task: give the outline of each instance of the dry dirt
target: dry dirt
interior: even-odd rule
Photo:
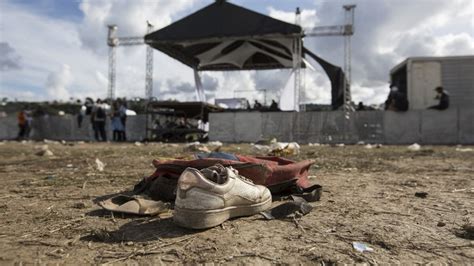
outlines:
[[[232,220],[212,229],[200,231],[182,229],[174,225],[168,214],[157,217],[126,216],[103,211],[91,201],[97,197],[129,189],[143,177],[153,172],[152,158],[163,157],[190,156],[190,152],[183,152],[183,145],[153,144],[138,146],[132,144],[107,144],[85,143],[48,144],[54,156],[36,156],[35,152],[43,143],[2,142],[0,148],[0,264],[51,263],[71,264],[134,263],[146,264],[175,263],[249,263],[253,264],[340,263],[413,263],[444,262],[474,264],[474,237],[462,227],[473,222],[474,202],[474,151],[461,152],[447,146],[425,147],[415,152],[408,151],[406,146],[384,146],[378,149],[366,149],[362,146],[331,147],[327,146],[303,146],[300,154],[293,159],[313,158],[317,161],[310,171],[312,181],[323,186],[323,195],[321,201],[313,203],[313,212],[296,220],[263,220],[260,215]],[[250,144],[224,145],[222,151],[253,154]],[[374,248],[372,252],[358,252],[353,247],[353,242],[363,242]],[[96,170],[95,157],[107,164],[103,172]],[[428,192],[427,198],[415,197],[415,192]]]

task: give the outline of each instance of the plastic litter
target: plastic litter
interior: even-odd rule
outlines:
[[[270,144],[270,150],[269,154],[271,155],[278,156],[297,155],[300,153],[300,146],[298,143],[294,142],[287,143],[285,142],[279,142],[275,143]]]
[[[104,170],[105,165],[102,161],[97,158],[96,158],[95,162],[96,164],[97,170],[101,172]]]
[[[321,146],[321,144],[319,143],[309,143],[308,146]]]
[[[39,151],[35,153],[35,155],[40,156],[53,156],[54,154],[49,150],[48,145],[41,145],[43,146],[39,147],[40,150]]]
[[[196,152],[203,152],[207,153],[211,152],[208,147],[198,142],[193,142],[186,145],[184,149],[185,151]]]
[[[137,141],[133,144],[136,146],[141,146],[144,145],[140,142]]]
[[[421,198],[426,198],[428,194],[427,192],[417,192],[416,191],[415,196]]]
[[[409,146],[408,147],[409,150],[412,151],[418,151],[422,148],[421,147],[419,144],[415,143]]]
[[[360,252],[372,252],[373,250],[373,248],[369,247],[367,244],[359,242],[354,242],[352,243],[354,248],[354,249]]]
[[[211,141],[207,143],[207,145],[212,146],[219,146],[217,147],[223,146],[223,143],[219,141]]]
[[[474,149],[470,148],[461,148],[459,147],[455,149],[456,151],[461,152],[470,152],[474,151]]]
[[[293,201],[287,202],[277,206],[269,210],[260,213],[266,220],[281,219],[288,218],[298,216],[303,216],[309,213],[313,208],[307,201],[302,198],[298,197],[293,197]]]

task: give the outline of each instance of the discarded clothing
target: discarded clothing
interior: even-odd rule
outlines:
[[[307,201],[302,198],[298,197],[293,197],[293,201],[286,202],[271,209],[267,211],[261,212],[265,219],[269,220],[276,219],[281,219],[285,218],[294,217],[297,215],[303,216],[309,213],[313,208]]]
[[[258,185],[265,185],[274,193],[297,191],[301,192],[310,186],[308,178],[308,173],[310,166],[315,162],[312,160],[307,160],[298,162],[278,157],[255,157],[239,155],[233,155],[239,160],[233,160],[209,157],[207,158],[191,160],[174,160],[164,161],[154,160],[153,163],[157,170],[151,176],[144,179],[134,187],[134,194],[145,193],[153,199],[173,201],[175,198],[177,181],[182,172],[188,167],[199,169],[206,168],[217,164],[221,164],[226,167],[231,166],[239,172],[239,174],[251,180]],[[216,154],[221,157],[222,153],[213,153]]]
[[[222,159],[235,161],[239,161],[239,159],[233,154],[221,152],[212,152],[208,153],[199,153],[195,155],[197,159],[204,159],[209,158]]]
[[[144,198],[137,195],[132,196],[124,195],[118,195],[103,201],[98,202],[98,205],[107,210],[115,212],[119,212],[131,214],[144,215],[154,215],[165,212],[169,211],[169,204],[161,201],[156,201]]]

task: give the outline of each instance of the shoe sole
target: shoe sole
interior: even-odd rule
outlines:
[[[271,197],[266,200],[266,201],[256,204],[245,206],[233,206],[222,209],[214,210],[196,210],[186,209],[180,208],[175,206],[173,217],[174,222],[178,225],[186,228],[197,229],[204,229],[214,227],[221,224],[227,220],[235,217],[250,216],[259,213],[268,209],[271,207],[272,201]]]

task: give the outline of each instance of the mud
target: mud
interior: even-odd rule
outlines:
[[[259,215],[231,220],[215,228],[199,231],[182,229],[173,224],[170,213],[154,217],[141,217],[109,213],[102,210],[91,201],[98,197],[130,189],[143,177],[153,173],[152,159],[159,157],[190,157],[181,144],[148,144],[139,146],[132,144],[60,143],[47,143],[52,156],[39,156],[35,154],[43,143],[1,142],[0,148],[0,264],[24,263],[54,263],[69,264],[92,263],[145,263],[149,264],[172,263],[240,263],[263,264],[286,263],[426,263],[431,262],[474,263],[474,245],[472,229],[474,202],[474,152],[462,152],[447,146],[425,147],[413,153],[404,146],[383,146],[379,148],[367,149],[362,146],[331,147],[327,146],[303,146],[299,155],[291,158],[298,159],[313,158],[318,162],[310,169],[311,181],[324,186],[321,201],[312,203],[312,212],[300,218],[283,220],[266,220]],[[249,154],[256,154],[249,144],[223,145],[221,151]],[[353,242],[363,242],[373,248],[373,252],[358,252],[353,247]],[[106,164],[103,171],[97,171],[96,158]],[[427,192],[425,199],[414,195],[419,192]]]

